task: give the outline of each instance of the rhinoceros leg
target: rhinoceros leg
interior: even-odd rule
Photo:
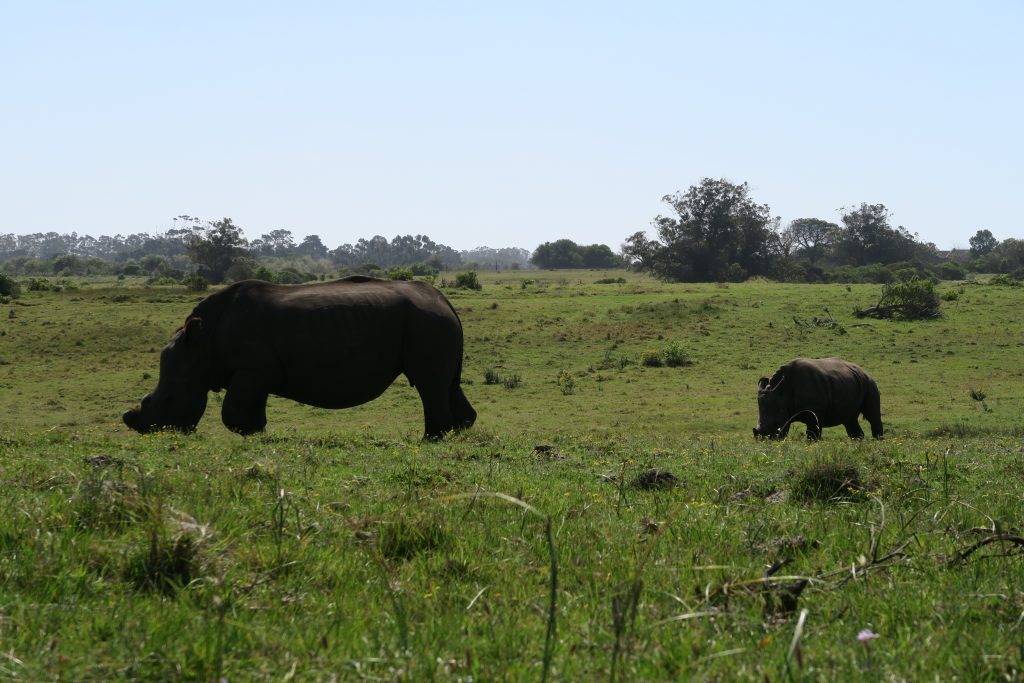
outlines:
[[[234,373],[228,384],[226,393],[222,407],[222,421],[227,428],[242,435],[247,435],[263,431],[266,425],[266,404],[268,393],[263,389],[257,378],[242,371]]]
[[[815,441],[821,439],[821,427],[816,420],[809,419],[805,423],[807,427],[806,433],[808,441]]]
[[[423,405],[425,427],[424,438],[433,440],[443,437],[445,433],[453,431],[456,427],[452,414],[447,387],[439,386],[436,382],[415,384]]]
[[[861,439],[864,437],[864,432],[855,416],[853,420],[844,424],[847,433],[850,438]]]
[[[883,427],[881,419],[880,397],[877,386],[872,386],[865,400],[862,412],[865,418],[870,424],[873,437],[877,439],[883,437]]]
[[[456,429],[466,429],[470,427],[474,424],[477,414],[469,402],[461,388],[458,379],[453,381],[449,392],[450,404],[450,408]]]

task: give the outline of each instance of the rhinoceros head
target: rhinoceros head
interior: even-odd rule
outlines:
[[[127,426],[141,434],[165,428],[188,432],[194,430],[204,413],[207,402],[208,381],[205,376],[204,359],[207,355],[203,350],[204,344],[201,319],[193,317],[188,319],[184,327],[180,329],[162,351],[160,358],[160,375],[157,386],[153,391],[142,399],[141,406],[127,411],[121,417]]]
[[[759,418],[757,426],[753,429],[754,437],[780,438],[780,433],[786,421],[789,417],[786,396],[779,388],[785,380],[785,376],[777,373],[770,381],[768,377],[761,377],[758,382],[758,400]]]

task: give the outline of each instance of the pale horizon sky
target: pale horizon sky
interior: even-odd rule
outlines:
[[[560,238],[619,247],[626,237],[672,211],[660,198],[712,177],[750,183],[751,196],[784,222],[810,216],[838,222],[841,207],[883,202],[897,224],[942,248],[965,247],[978,229],[989,229],[997,238],[1024,237],[1016,203],[1024,182],[1024,39],[1024,4],[1013,0],[981,2],[752,2],[385,2],[93,2],[0,0],[0,55],[4,68],[0,114],[0,233],[75,232],[92,235],[165,232],[180,213],[213,220],[229,215],[251,240],[277,228],[317,235],[330,247],[378,235],[422,234],[457,249],[537,245]]]

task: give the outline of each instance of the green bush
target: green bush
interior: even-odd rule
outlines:
[[[642,353],[640,360],[641,364],[648,367],[661,367],[664,365],[661,352],[656,350],[649,350]]]
[[[456,274],[455,285],[456,288],[477,290],[481,290],[482,286],[475,271],[469,271],[467,272]]]
[[[15,298],[20,297],[21,288],[17,281],[12,277],[5,273],[0,273],[0,296]]]
[[[276,273],[266,266],[260,265],[253,271],[252,276],[253,279],[259,280],[271,283],[275,283],[278,281]]]
[[[663,356],[665,365],[672,367],[680,367],[692,365],[693,361],[689,357],[682,348],[679,342],[673,341],[668,344],[664,351]]]
[[[572,374],[569,371],[562,369],[557,378],[557,383],[563,395],[570,395],[574,393],[575,387],[575,380]]]
[[[209,282],[203,276],[196,274],[191,274],[183,279],[182,284],[190,291],[197,292],[206,291],[209,286]]]
[[[387,276],[389,280],[409,281],[414,279],[414,273],[409,269],[398,267],[392,267],[387,272]]]
[[[1021,281],[1005,274],[997,274],[990,279],[987,284],[997,286],[1001,286],[1018,287],[1022,286]]]
[[[856,317],[892,318],[906,320],[916,320],[936,318],[941,315],[939,296],[935,289],[935,284],[932,280],[915,278],[905,282],[901,282],[885,286],[881,298],[876,306],[854,311]]]

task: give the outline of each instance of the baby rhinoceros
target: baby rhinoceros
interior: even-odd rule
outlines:
[[[883,434],[879,392],[875,382],[868,373],[856,364],[837,358],[810,359],[798,358],[783,365],[771,378],[761,377],[758,383],[758,398],[759,420],[753,432],[756,437],[785,439],[792,421],[806,424],[808,440],[820,439],[822,428],[843,425],[851,438],[862,438],[864,434],[857,417],[862,414],[870,424],[873,437],[881,438]]]

